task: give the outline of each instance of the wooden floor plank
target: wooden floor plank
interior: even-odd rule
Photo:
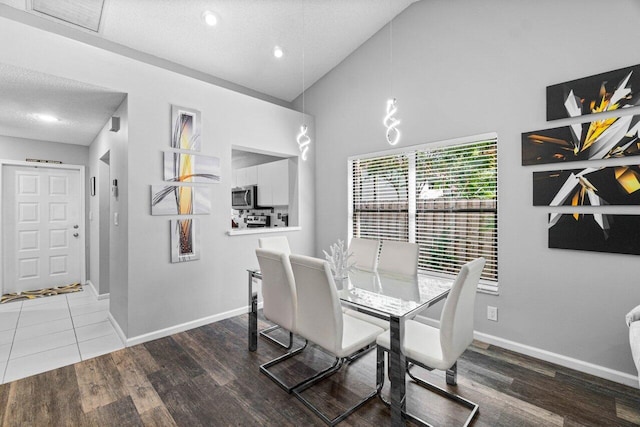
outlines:
[[[147,411],[140,415],[142,422],[145,427],[176,427],[178,426],[173,418],[165,406],[161,406]]]
[[[77,378],[77,382],[80,392],[80,400],[84,413],[88,413],[96,409],[116,401],[126,396],[127,392],[124,387],[122,380],[113,360],[110,355],[103,355],[74,365]]]
[[[144,425],[130,396],[127,396],[120,399],[95,409],[88,415],[89,421],[88,425],[99,426],[111,426],[116,425],[119,427],[143,427]],[[117,420],[117,424],[114,424],[114,420]]]
[[[123,381],[125,388],[132,400],[137,410],[138,414],[143,414],[148,411],[163,406],[163,403],[145,374],[143,369],[137,364],[134,358],[128,349],[124,349],[111,353],[111,356]]]
[[[42,425],[44,419],[50,425],[74,425],[86,423],[86,419],[79,404],[80,395],[73,365],[33,376],[1,386],[9,390],[5,406],[0,409],[2,426],[35,426]]]
[[[219,385],[224,385],[235,379],[235,376],[231,370],[227,368],[223,360],[217,358],[211,357],[212,350],[210,345],[205,347],[197,338],[193,337],[191,333],[187,332],[182,334],[177,334],[173,337],[175,341],[185,349],[189,354],[209,375]]]
[[[217,425],[280,426],[323,426],[323,422],[293,396],[288,394],[259,371],[259,365],[285,353],[283,349],[263,339],[259,339],[258,352],[247,352],[247,315],[242,315],[85,361],[78,364],[0,386],[0,425],[5,426],[162,426],[210,426]],[[473,423],[473,427],[550,426],[578,427],[589,426],[640,426],[640,390],[615,383],[475,341],[458,363],[458,386],[446,386],[443,372],[418,370],[418,375],[480,404],[480,412]],[[375,352],[372,352],[306,392],[310,398],[328,410],[336,413],[371,389],[375,381]],[[408,381],[407,408],[437,425],[459,425],[468,413],[467,409]],[[298,356],[273,368],[285,378],[295,382],[329,365],[333,359],[316,346],[311,345]],[[389,409],[375,398],[343,422],[341,426],[389,425]],[[296,338],[295,345],[302,345],[303,340]],[[261,328],[268,324],[261,320]],[[388,392],[388,380],[384,392]]]
[[[616,398],[616,413],[617,417],[628,422],[635,424],[640,425],[640,401],[633,402],[630,404],[622,403]]]

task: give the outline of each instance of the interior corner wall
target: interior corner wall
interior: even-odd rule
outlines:
[[[96,195],[90,198],[91,219],[90,223],[91,237],[91,256],[90,260],[91,272],[90,280],[100,295],[109,294],[111,314],[126,335],[128,327],[128,292],[127,287],[128,243],[126,191],[128,180],[128,104],[126,98],[112,116],[120,117],[120,128],[118,132],[112,132],[110,118],[90,146],[90,176],[96,178]],[[118,198],[113,194],[111,182],[117,178],[119,185]],[[114,225],[114,213],[119,215],[119,225]],[[102,159],[108,155],[109,166],[105,166]]]
[[[640,17],[640,3],[635,0],[618,0],[608,3],[597,0],[482,0],[427,0],[414,3],[393,21],[393,61],[390,73],[389,26],[385,27],[306,92],[305,109],[316,117],[316,204],[332,209],[317,209],[315,254],[319,255],[335,241],[347,238],[347,157],[388,149],[382,122],[387,97],[396,96],[402,136],[400,147],[490,132],[498,133],[499,201],[499,296],[478,294],[475,315],[476,331],[634,376],[636,372],[631,357],[624,315],[640,301],[640,284],[637,279],[638,256],[551,249],[547,248],[547,207],[532,207],[532,172],[537,168],[521,166],[521,133],[565,125],[567,121],[546,122],[546,86],[640,63],[640,51],[632,47],[640,37],[640,28],[630,20],[612,20],[611,16]],[[499,322],[486,320],[487,305],[499,307]],[[614,32],[598,31],[614,24]],[[639,214],[637,207],[624,212]],[[639,114],[637,107],[627,112]]]
[[[0,59],[5,63],[105,87],[128,95],[128,137],[126,160],[118,171],[120,234],[124,234],[117,250],[127,260],[116,267],[122,279],[110,279],[111,311],[126,336],[132,340],[161,335],[175,329],[247,312],[248,304],[246,269],[258,267],[255,252],[259,235],[228,236],[225,232],[231,228],[231,147],[236,146],[294,156],[299,154],[296,138],[301,118],[299,112],[109,52],[4,18],[0,18]],[[163,152],[170,149],[171,104],[200,110],[202,114],[202,148],[199,154],[220,157],[222,178],[219,184],[205,184],[211,189],[212,214],[196,216],[200,223],[201,260],[172,264],[170,260],[170,220],[176,216],[150,216],[151,185],[163,185]],[[311,255],[315,246],[315,221],[314,164],[312,160],[299,163],[300,204],[299,209],[301,231],[282,231],[289,239],[293,251]],[[314,129],[313,117],[308,117],[311,135]],[[308,157],[313,160],[315,153],[311,149]],[[124,310],[117,316],[114,310]]]

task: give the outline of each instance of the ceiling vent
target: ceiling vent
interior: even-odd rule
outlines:
[[[31,8],[33,11],[92,31],[98,32],[99,28],[105,0],[31,0]]]

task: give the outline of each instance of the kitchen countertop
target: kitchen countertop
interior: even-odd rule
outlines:
[[[227,231],[227,235],[231,236],[242,235],[256,234],[271,233],[283,232],[292,231],[297,231],[301,230],[301,226],[292,226],[288,227],[269,227],[233,229]]]

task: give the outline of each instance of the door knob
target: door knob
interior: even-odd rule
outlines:
[[[78,229],[79,228],[79,224],[78,226],[77,224],[73,226],[74,229]]]
[[[73,236],[77,238],[79,235],[78,233],[74,233]]]

